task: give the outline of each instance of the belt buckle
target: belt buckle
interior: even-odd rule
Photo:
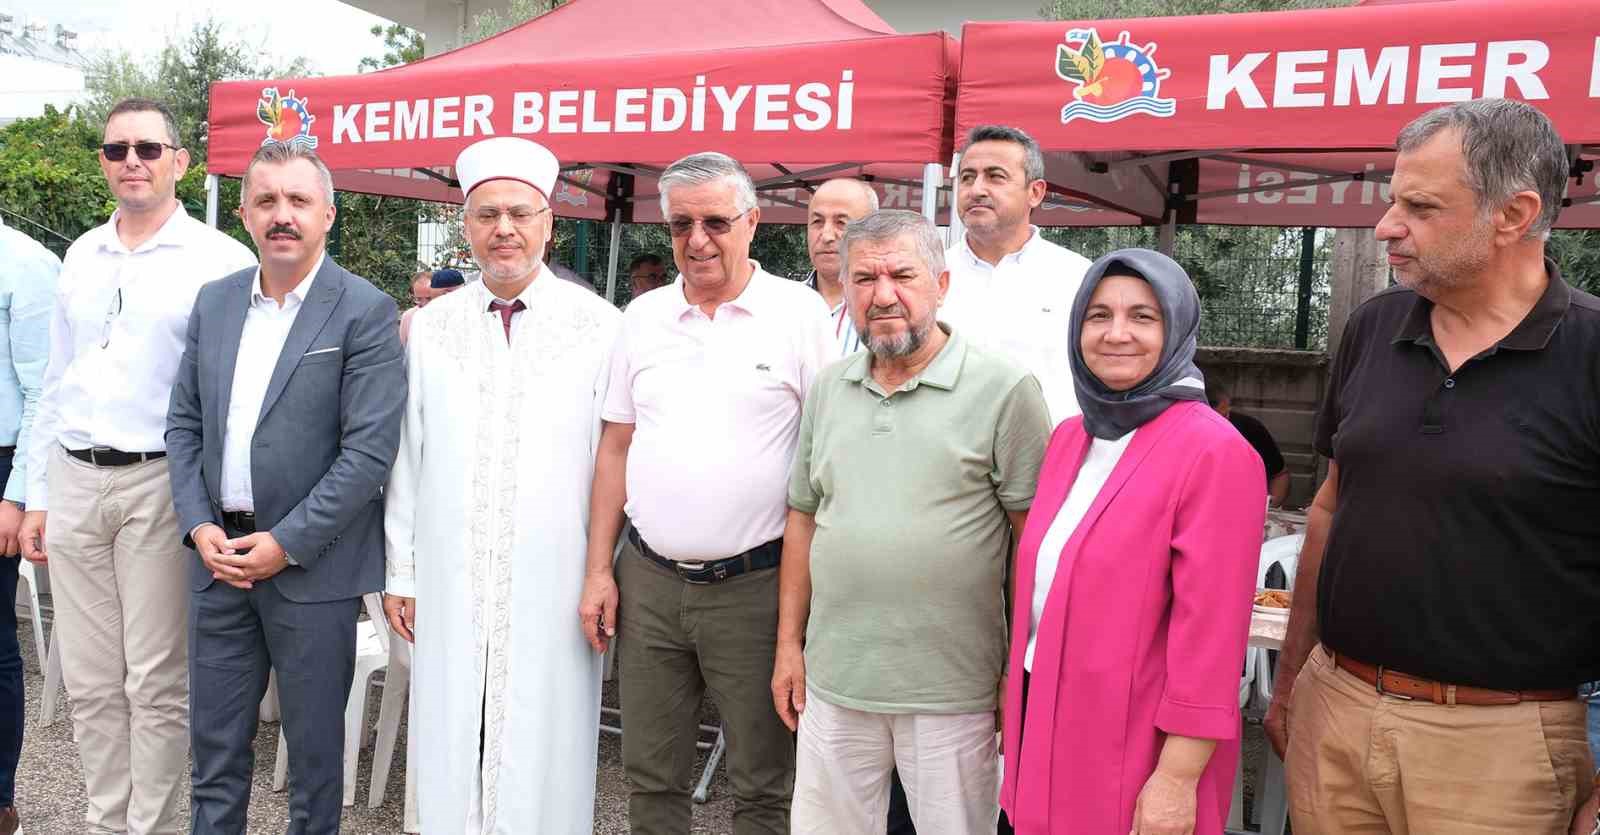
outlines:
[[[101,454],[107,454],[114,451],[112,448],[103,446],[92,446],[89,448],[90,462],[96,466],[103,466],[98,459]]]
[[[706,565],[704,561],[675,561],[674,568],[680,579],[691,584],[702,585],[711,584],[709,580],[695,578],[690,574],[697,574],[706,570]]]
[[[1407,695],[1386,690],[1384,686],[1384,678],[1385,670],[1382,665],[1378,665],[1375,684],[1377,693],[1381,696],[1385,695],[1408,701],[1415,701],[1414,697]]]

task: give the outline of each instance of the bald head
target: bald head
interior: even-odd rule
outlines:
[[[868,183],[856,179],[840,178],[827,181],[816,189],[808,205],[807,243],[808,251],[820,282],[826,281],[836,285],[841,281],[838,246],[847,224],[878,210],[878,196]]]

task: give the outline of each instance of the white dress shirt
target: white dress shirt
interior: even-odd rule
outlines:
[[[833,337],[838,350],[834,358],[848,357],[862,348],[859,331],[855,327],[849,313],[845,300],[842,295],[840,302],[830,310],[830,318]],[[808,286],[816,289],[818,279],[815,269],[804,282]]]
[[[252,442],[268,387],[284,345],[312,284],[325,259],[325,254],[285,297],[282,305],[263,293],[259,268],[252,282],[250,301],[241,333],[226,419],[221,477],[223,511],[253,513],[255,509],[251,463]]]
[[[819,369],[837,354],[828,309],[819,294],[801,283],[773,276],[752,262],[755,271],[740,296],[719,306],[711,318],[684,297],[684,280],[637,297],[625,313],[616,348],[603,419],[636,426],[626,462],[626,513],[647,545],[664,556],[679,561],[708,560],[730,557],[782,536],[787,510],[787,486],[804,400]]]
[[[937,318],[962,331],[967,339],[1006,358],[1033,374],[1041,384],[1054,425],[1079,413],[1069,361],[1069,333],[1071,309],[1090,260],[1044,239],[1036,226],[1024,247],[1005,256],[993,266],[974,255],[964,237],[945,253],[950,274],[949,287]]]
[[[1038,623],[1042,617],[1062,552],[1109,478],[1136,432],[1130,432],[1116,440],[1094,439],[1066,499],[1054,518],[1040,544],[1036,562],[1029,637],[1024,660],[1024,669],[1031,673],[1036,644]]]
[[[244,245],[190,217],[179,206],[154,236],[130,251],[116,234],[117,214],[107,223],[85,233],[69,248],[60,276],[50,330],[50,351],[29,449],[27,498],[30,510],[47,510],[47,461],[55,443],[74,450],[103,446],[127,452],[165,451],[166,418],[171,391],[186,342],[187,320],[200,286],[256,264],[254,256]]]

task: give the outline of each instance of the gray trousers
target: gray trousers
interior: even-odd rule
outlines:
[[[193,753],[192,833],[235,835],[244,832],[254,764],[253,743],[258,727],[258,707],[268,685],[269,671],[276,669],[283,727],[288,747],[290,807],[289,835],[320,835],[339,832],[343,795],[344,712],[354,673],[355,631],[361,598],[309,604],[286,600],[270,579],[244,591],[218,581],[191,595],[190,611],[191,740]]]
[[[727,744],[727,772],[736,800],[733,816],[734,835],[787,835],[795,769],[795,739],[777,716],[770,689],[776,647],[778,570],[753,572],[715,585],[691,585],[641,555],[626,541],[615,570],[620,594],[618,648],[621,705],[624,719],[623,761],[630,784],[629,817],[633,835],[680,835],[689,832],[697,718],[701,697],[708,689],[717,704]]]

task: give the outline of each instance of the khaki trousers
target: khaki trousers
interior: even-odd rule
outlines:
[[[1577,808],[1590,795],[1593,767],[1586,739],[1585,706],[1581,701],[1529,702],[1503,706],[1447,706],[1378,694],[1373,686],[1336,667],[1326,648],[1316,647],[1295,681],[1289,712],[1290,743],[1285,766],[1292,826],[1296,835],[1363,833],[1478,835],[1565,835]]]
[[[734,835],[786,835],[790,832],[789,805],[794,779],[795,739],[777,716],[770,690],[776,647],[778,570],[755,571],[714,585],[692,585],[641,556],[626,540],[615,568],[620,595],[618,645],[623,761],[630,785],[629,820],[633,835],[686,835],[691,825],[690,789],[695,775],[697,718],[702,695],[708,689],[717,705],[727,745],[725,766],[736,801],[732,820]]]
[[[998,812],[998,754],[993,711],[964,714],[890,714],[859,711],[831,704],[808,690],[806,706],[799,723],[796,781],[791,815],[793,835],[883,835],[889,802],[891,772],[897,768],[906,792],[911,818],[919,835],[990,835],[996,831]]]
[[[179,789],[187,784],[188,721],[187,632],[189,561],[197,557],[181,543],[165,459],[119,467],[100,467],[72,458],[57,446],[48,464],[49,508],[46,537],[65,685],[71,698],[74,734],[82,763],[88,801],[87,833],[177,833],[176,809]]]

